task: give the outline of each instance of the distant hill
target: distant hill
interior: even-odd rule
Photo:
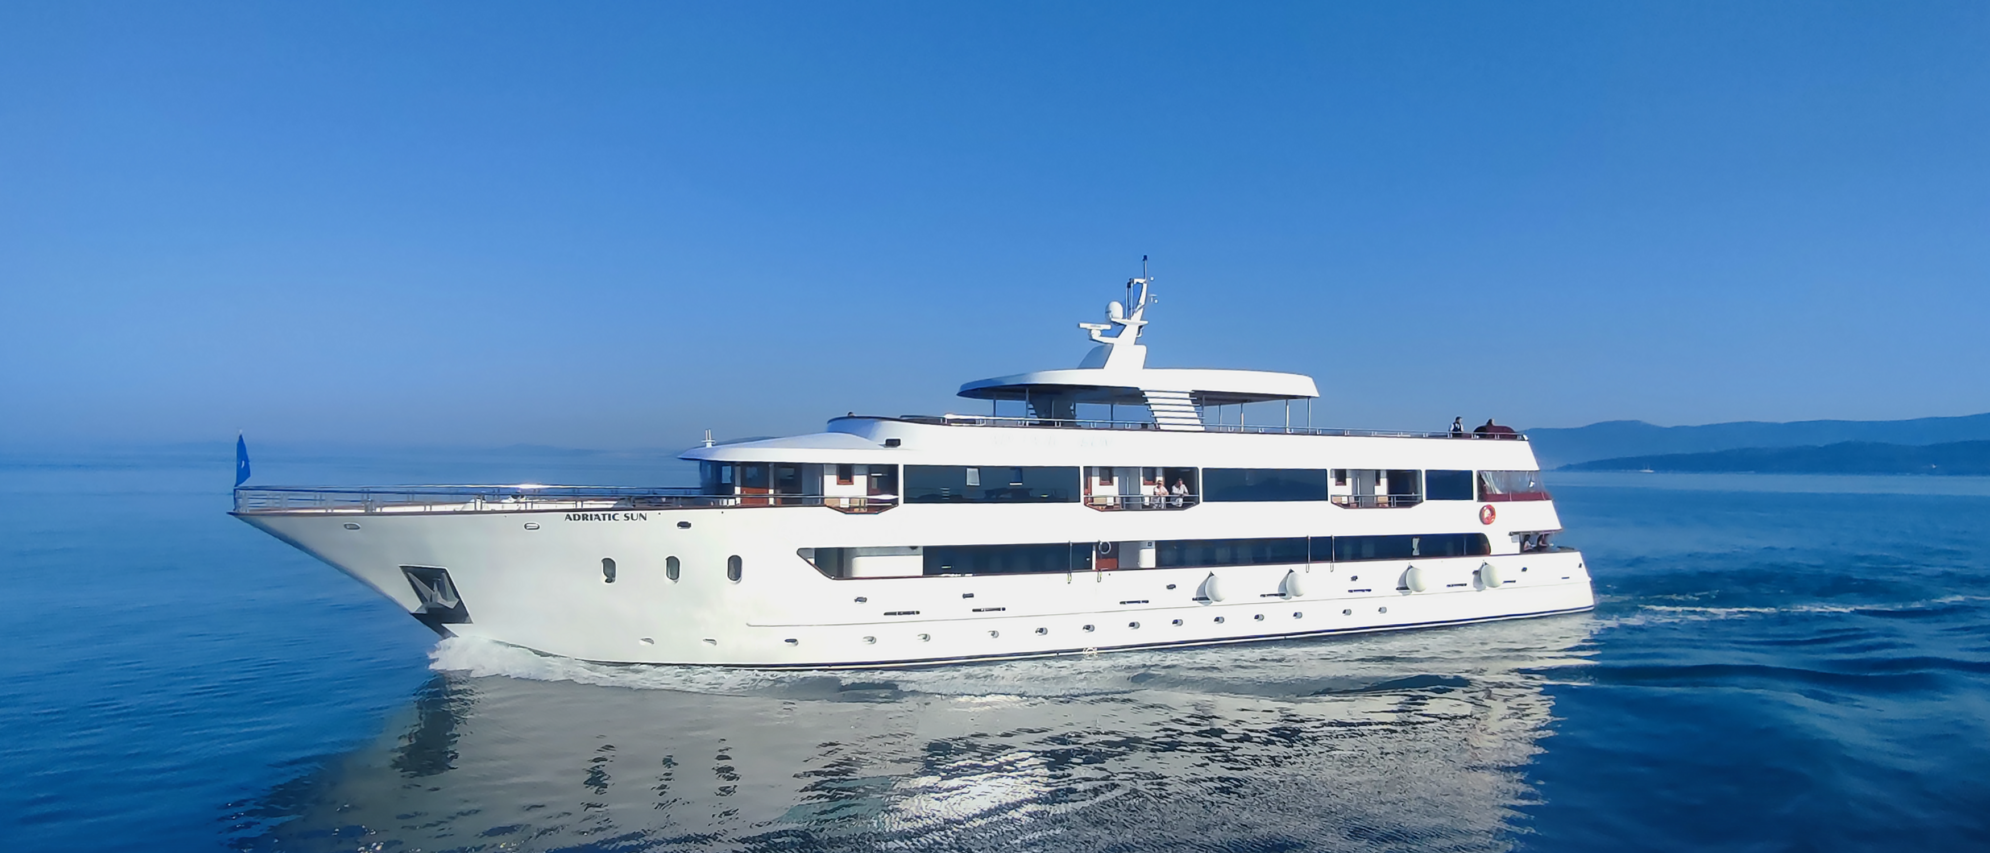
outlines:
[[[1824,420],[1783,423],[1737,422],[1695,426],[1662,427],[1639,421],[1609,421],[1578,428],[1531,429],[1526,432],[1544,469],[1595,460],[1674,454],[1696,454],[1745,448],[1814,447],[1850,442],[1919,446],[1958,442],[1990,441],[1990,413],[1976,415],[1891,421],[1858,421]]]
[[[1968,441],[1917,446],[1866,442],[1846,442],[1814,447],[1750,448],[1701,453],[1637,456],[1588,461],[1565,466],[1560,470],[1583,471],[1632,471],[1722,473],[1888,474],[1917,474],[1990,476],[1990,441]]]

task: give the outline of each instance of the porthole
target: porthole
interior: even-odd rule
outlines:
[[[665,562],[665,572],[667,579],[674,582],[679,580],[681,572],[681,563],[678,557],[672,556],[668,556]]]
[[[611,558],[603,558],[601,561],[601,567],[604,583],[615,583],[617,570],[615,561]]]
[[[1352,612],[1351,609],[1344,609],[1341,613],[1345,616],[1351,616]]]
[[[1043,627],[1038,627],[1040,628],[1035,629],[1035,633],[1039,635],[1047,635],[1049,632],[1047,628]]]
[[[1088,624],[1084,625],[1082,630],[1086,632],[1093,632],[1096,630],[1094,625]]]
[[[1264,621],[1265,618],[1263,614],[1255,614],[1253,618],[1256,621]]]
[[[866,596],[859,596],[854,598],[854,603],[867,603],[868,599]]]
[[[680,529],[690,529],[692,526],[691,522],[687,521],[679,521],[676,526]]]
[[[788,638],[783,641],[790,646],[798,645],[798,638]]]
[[[918,635],[918,639],[923,642],[929,642],[931,638],[930,634],[922,633]]]
[[[729,580],[733,582],[739,582],[743,574],[743,562],[740,556],[735,555],[728,557],[726,573]]]
[[[865,644],[869,645],[873,645],[877,642],[875,636],[864,636],[862,639]]]
[[[1360,576],[1356,575],[1350,577],[1349,582],[1358,581]]]
[[[345,530],[359,530],[361,525],[351,522],[347,522],[342,525]]]
[[[1221,616],[1217,616],[1214,620],[1216,624],[1222,624],[1226,621],[1225,617]]]
[[[1378,613],[1386,614],[1388,612],[1387,607],[1378,607]]]
[[[1138,629],[1141,627],[1141,623],[1137,621],[1129,622],[1129,629]]]
[[[999,638],[1000,634],[998,630],[990,630],[988,634],[990,638]]]
[[[1303,618],[1303,612],[1295,611],[1292,615],[1293,619],[1298,619]]]
[[[1173,625],[1179,627],[1184,625],[1184,619],[1175,619],[1171,621]]]
[[[536,523],[532,523],[528,522],[523,525],[524,529],[529,530],[536,530],[540,529],[540,525]]]

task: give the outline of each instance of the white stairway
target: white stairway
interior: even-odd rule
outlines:
[[[1154,420],[1159,429],[1174,431],[1205,431],[1202,419],[1188,391],[1177,391],[1142,390]]]

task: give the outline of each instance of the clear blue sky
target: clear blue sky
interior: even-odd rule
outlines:
[[[1321,379],[1320,421],[1349,426],[1442,427],[1455,415],[1543,427],[1629,417],[1669,424],[1741,419],[1886,418],[1990,412],[1990,3],[1165,4],[335,3],[196,4],[9,2],[0,12],[0,442],[250,440],[683,448],[709,426],[723,437],[811,430],[832,414],[979,411],[951,394],[963,380],[1077,362],[1087,346],[1073,323],[1096,319],[1145,252],[1159,277],[1152,364],[1306,371]]]

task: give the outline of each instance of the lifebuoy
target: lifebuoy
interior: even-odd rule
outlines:
[[[1109,541],[1101,541],[1097,543],[1096,550],[1099,556],[1108,556],[1112,555],[1114,548],[1113,542]]]
[[[1479,512],[1479,518],[1483,525],[1491,525],[1495,520],[1497,516],[1496,510],[1490,503],[1482,506]]]

